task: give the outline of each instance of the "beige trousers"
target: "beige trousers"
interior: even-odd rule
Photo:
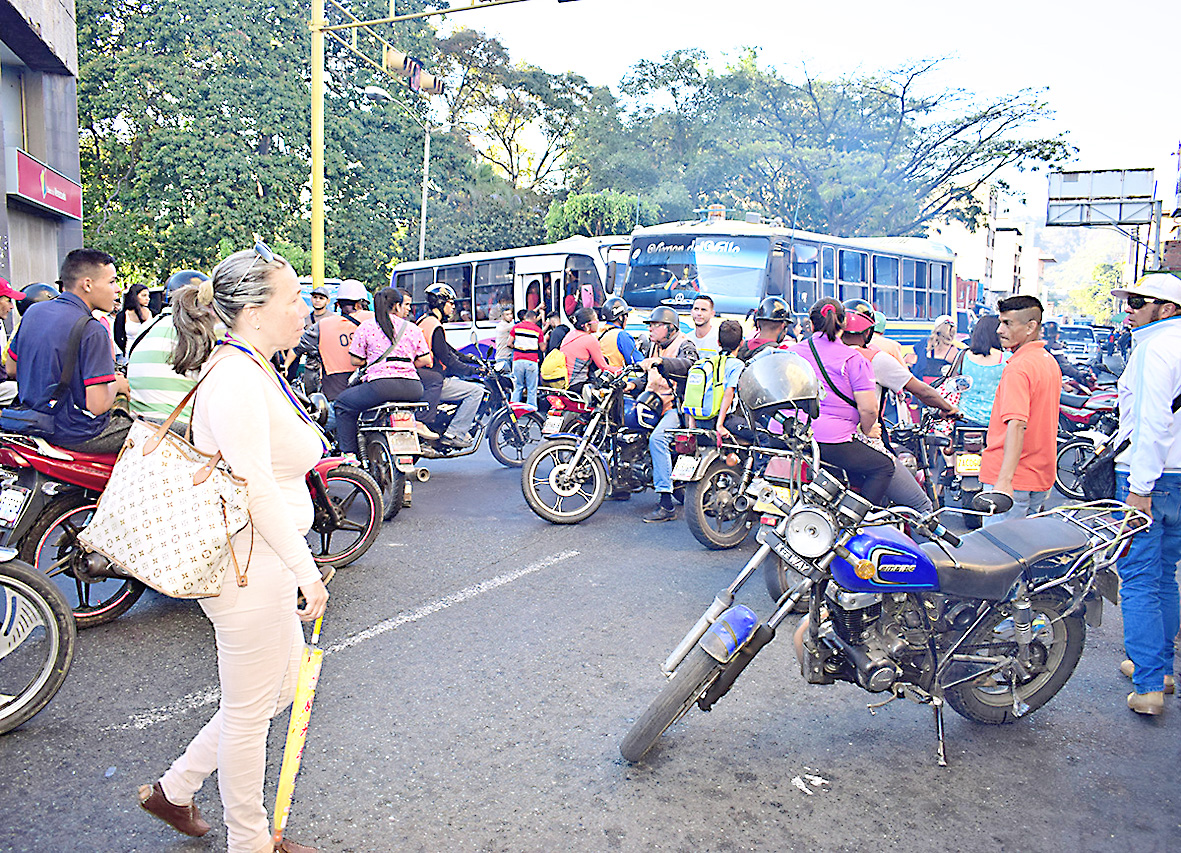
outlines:
[[[304,642],[296,610],[297,581],[261,537],[256,535],[248,570],[248,586],[239,588],[230,569],[221,595],[199,602],[215,628],[221,696],[219,709],[160,780],[166,797],[175,804],[189,804],[209,773],[217,770],[228,840],[228,853],[270,853],[273,849],[263,797],[267,737],[271,718],[292,703]],[[239,552],[239,560],[245,565],[246,553]],[[235,544],[250,537],[238,534]]]

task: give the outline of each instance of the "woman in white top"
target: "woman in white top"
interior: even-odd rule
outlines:
[[[263,795],[267,735],[271,718],[291,703],[304,642],[299,622],[322,616],[329,596],[304,538],[313,520],[313,507],[303,478],[325,450],[323,438],[269,362],[276,351],[296,346],[307,311],[293,267],[259,243],[253,251],[236,252],[217,266],[210,281],[183,287],[174,296],[177,338],[172,365],[181,375],[202,367],[202,382],[196,393],[192,422],[195,446],[207,453],[221,452],[234,474],[247,480],[251,523],[233,538],[233,547],[247,575],[246,587],[228,580],[220,595],[199,602],[215,629],[221,697],[218,710],[156,784],[140,788],[141,806],[186,835],[200,836],[210,829],[191,801],[206,777],[216,769],[230,853],[314,853],[313,849],[285,840],[277,847],[272,843]],[[216,339],[214,324],[220,321],[230,332]],[[297,611],[297,592],[303,593],[307,606]]]
[[[149,308],[150,294],[145,285],[138,283],[131,286],[124,295],[122,307],[115,319],[113,335],[116,344],[120,351],[126,354],[130,345],[134,343],[142,329],[154,316]]]

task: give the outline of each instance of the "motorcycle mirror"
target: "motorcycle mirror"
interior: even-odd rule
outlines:
[[[473,329],[470,334],[470,344],[477,344],[478,340],[477,332]]]
[[[1013,499],[1009,495],[999,492],[980,492],[972,501],[972,508],[977,511],[998,514],[1008,512],[1013,506]]]

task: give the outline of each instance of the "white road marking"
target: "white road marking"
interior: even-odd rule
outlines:
[[[415,622],[440,611],[474,598],[578,555],[579,551],[570,550],[560,552],[535,563],[470,586],[408,612],[402,613],[342,639],[324,650],[326,656],[349,648],[405,625]],[[191,711],[216,703],[220,700],[220,688],[210,687],[189,694],[172,703],[131,715],[127,723],[105,727],[105,731],[136,729],[145,729]]]

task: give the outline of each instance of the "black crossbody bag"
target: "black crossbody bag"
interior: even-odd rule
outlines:
[[[18,433],[47,439],[52,438],[55,433],[55,416],[56,408],[68,393],[71,380],[75,370],[82,336],[86,325],[95,318],[87,316],[78,319],[72,328],[67,342],[60,382],[51,396],[48,404],[50,411],[44,412],[19,404],[0,410],[0,431]]]
[[[1115,499],[1116,489],[1115,459],[1129,447],[1131,442],[1129,437],[1114,448],[1108,448],[1087,462],[1079,472],[1077,483],[1087,501]],[[1181,393],[1173,400],[1172,411],[1175,415],[1181,407]]]

